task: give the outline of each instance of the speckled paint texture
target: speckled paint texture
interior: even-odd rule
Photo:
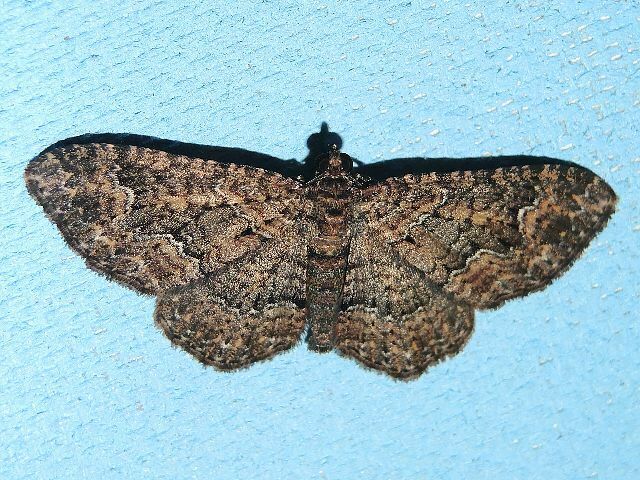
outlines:
[[[637,1],[527,2],[282,2],[66,1],[33,2],[5,0],[0,11],[0,349],[0,479],[100,478],[105,479],[436,479],[640,479],[640,314],[640,141],[640,7]],[[181,350],[173,349],[151,320],[154,303],[89,271],[70,250],[27,193],[21,176],[27,161],[56,140],[87,132],[130,132],[199,143],[246,148],[284,158],[304,158],[306,138],[324,122],[344,137],[344,151],[365,162],[387,158],[519,154],[544,155],[574,161],[601,175],[621,197],[617,214],[571,270],[546,290],[477,316],[475,333],[463,353],[435,367],[414,383],[398,383],[330,354],[320,357],[302,346],[273,360],[232,375],[206,369]]]

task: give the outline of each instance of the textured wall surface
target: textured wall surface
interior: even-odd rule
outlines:
[[[52,0],[45,2],[4,0],[0,18],[0,478],[316,479],[640,479],[640,324],[638,310],[640,303],[640,7],[637,1],[577,2],[378,1],[222,2]],[[325,121],[344,137],[344,150],[363,161],[397,157],[469,156],[525,153],[574,160],[604,177],[620,195],[619,211],[574,267],[547,290],[477,316],[476,331],[465,351],[410,384],[398,383],[331,354],[319,357],[303,347],[237,374],[223,374],[204,368],[170,344],[152,323],[153,302],[93,274],[68,248],[23,187],[22,172],[29,159],[56,140],[87,132],[130,132],[199,143],[241,147],[285,158],[304,158],[306,138]]]

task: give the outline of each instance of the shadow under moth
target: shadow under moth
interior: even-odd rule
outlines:
[[[68,245],[95,271],[142,294],[158,296],[153,319],[171,341],[203,363],[221,370],[234,370],[271,357],[296,345],[305,332],[308,348],[320,352],[333,350],[398,379],[415,379],[431,365],[461,350],[473,332],[474,310],[494,309],[506,301],[544,288],[568,268],[615,212],[616,195],[608,184],[590,170],[571,163],[544,157],[515,156],[474,159],[400,159],[363,165],[340,151],[341,139],[324,125],[320,133],[309,137],[310,154],[304,164],[239,149],[186,144],[127,134],[86,135],[64,140],[49,147],[30,162],[24,175],[29,192],[59,229]]]

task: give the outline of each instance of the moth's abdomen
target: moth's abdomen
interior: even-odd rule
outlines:
[[[308,243],[307,257],[307,316],[310,329],[308,339],[309,347],[314,350],[321,351],[331,350],[333,345],[333,328],[341,306],[344,280],[349,248],[348,238],[335,236],[330,237],[316,237]]]
[[[341,308],[343,291],[351,236],[350,227],[351,215],[350,184],[341,177],[326,177],[319,180],[309,193],[314,203],[314,213],[317,229],[317,235],[309,240],[307,248],[307,279],[306,283],[307,315],[309,330],[307,341],[310,349],[318,351],[327,351],[333,348],[334,327]]]

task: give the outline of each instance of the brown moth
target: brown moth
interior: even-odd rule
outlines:
[[[252,161],[233,161],[253,152],[195,145],[186,156],[177,143],[144,137],[110,134],[71,138],[51,146],[31,161],[24,174],[28,190],[61,232],[67,243],[92,269],[140,293],[158,296],[154,320],[171,341],[205,364],[231,371],[269,358],[296,345],[306,328],[308,348],[321,352],[333,350],[398,379],[416,378],[433,364],[460,351],[473,332],[474,310],[498,308],[506,301],[542,289],[564,272],[605,225],[615,209],[616,195],[607,183],[590,171],[575,164],[542,157],[505,157],[453,160],[410,159],[358,165],[335,144],[310,161],[306,171],[301,165],[255,154]]]

